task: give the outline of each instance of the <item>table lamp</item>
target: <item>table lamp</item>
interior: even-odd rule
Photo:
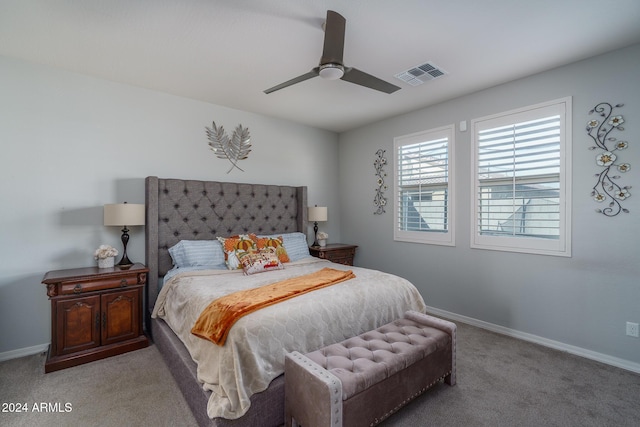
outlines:
[[[318,246],[317,238],[318,226],[318,222],[323,222],[327,221],[328,217],[327,207],[318,207],[317,205],[313,207],[308,207],[308,220],[314,222],[314,241],[313,246]]]
[[[129,204],[125,202],[121,204],[108,204],[104,205],[104,226],[122,226],[122,235],[121,239],[124,247],[122,259],[117,265],[122,266],[129,266],[133,264],[129,259],[126,251],[129,238],[129,230],[126,226],[137,226],[145,224],[145,204]]]

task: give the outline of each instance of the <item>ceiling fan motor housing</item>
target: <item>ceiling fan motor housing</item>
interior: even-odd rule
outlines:
[[[321,78],[329,80],[336,80],[341,78],[344,74],[344,68],[341,64],[331,63],[320,65],[319,70],[319,74]]]

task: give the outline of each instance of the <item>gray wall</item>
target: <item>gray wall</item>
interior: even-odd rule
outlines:
[[[597,168],[584,129],[589,110],[599,101],[624,102],[625,136],[631,147],[621,154],[633,167],[623,180],[636,189],[640,167],[640,45],[625,49],[351,131],[340,135],[297,124],[0,57],[0,191],[3,203],[0,220],[0,361],[47,345],[50,339],[50,308],[41,279],[47,270],[93,265],[93,249],[104,243],[120,247],[120,231],[102,227],[102,204],[125,201],[143,203],[144,176],[297,184],[309,186],[309,203],[329,206],[329,222],[323,226],[332,240],[359,244],[356,264],[396,273],[416,283],[429,305],[439,310],[593,352],[619,362],[640,363],[640,339],[625,337],[625,321],[640,322],[639,248],[640,234],[640,195],[635,194],[624,203],[632,212],[612,219],[597,215],[589,194]],[[541,102],[566,96],[573,96],[573,258],[561,258],[469,249],[470,132],[457,132],[458,189],[455,248],[394,242],[391,205],[384,216],[373,215],[374,176],[373,163],[375,150],[383,147],[391,160],[393,137]],[[242,164],[245,174],[236,170],[227,175],[228,162],[217,159],[209,149],[203,129],[213,120],[231,130],[240,122],[252,132],[253,153]],[[143,228],[133,231],[128,251],[132,260],[144,261]],[[428,84],[403,90],[430,90]],[[386,168],[390,185],[392,165]],[[386,191],[391,203],[392,189]]]
[[[640,198],[638,176],[640,166],[640,44],[629,48],[539,74],[341,134],[339,149],[343,240],[360,245],[356,259],[358,265],[388,271],[408,278],[419,288],[430,307],[526,335],[580,349],[583,354],[595,353],[597,358],[640,370],[640,339],[625,336],[625,321],[640,322]],[[470,249],[470,132],[460,132],[457,123],[488,115],[559,98],[573,96],[573,216],[573,256],[569,258]],[[393,165],[386,167],[389,188],[386,193],[390,204],[385,215],[372,215],[375,184],[373,164],[375,150],[386,149],[388,159],[393,160],[393,137],[442,126],[456,123],[457,198],[455,247],[424,245],[393,241]],[[625,130],[617,136],[630,142],[630,148],[617,154],[633,167],[620,181],[633,187],[632,196],[623,203],[632,212],[611,218],[595,213],[597,205],[590,197],[596,171],[595,152],[586,149],[591,145],[585,131],[589,110],[602,101],[626,104],[620,111],[626,121]],[[434,82],[406,90],[421,90],[427,93]]]
[[[285,121],[57,70],[0,57],[0,192],[2,199],[0,218],[0,360],[35,351],[50,342],[50,305],[41,281],[45,271],[94,265],[93,252],[101,243],[121,247],[119,228],[103,226],[102,204],[122,202],[144,203],[144,176],[153,175],[162,177],[298,185],[308,185],[308,203],[329,206],[329,221],[321,226],[334,239],[339,239],[339,223],[337,167],[337,134]],[[207,145],[205,126],[211,126],[212,119],[231,133],[238,123],[250,128],[253,152],[239,164],[246,172],[235,170],[228,174],[229,161],[216,158]],[[132,229],[128,252],[131,260],[144,262],[144,228]]]

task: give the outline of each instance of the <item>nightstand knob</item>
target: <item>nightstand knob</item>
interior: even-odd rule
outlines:
[[[126,287],[127,285],[127,281],[126,279],[122,279],[120,283],[120,287]]]
[[[82,292],[82,285],[80,284],[76,284],[76,285],[73,290],[73,292],[77,294]]]

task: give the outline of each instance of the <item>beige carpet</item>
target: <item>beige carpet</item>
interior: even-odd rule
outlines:
[[[0,413],[0,427],[21,426],[27,427],[46,426],[88,426],[120,427],[131,426],[197,426],[195,420],[156,347],[151,347],[75,367],[44,374],[45,355],[35,355],[0,363],[1,402],[27,403],[28,413]],[[51,403],[64,411],[67,403],[71,405],[71,410],[66,412],[33,412],[33,405],[43,403]]]
[[[581,427],[640,426],[640,375],[582,358],[458,323],[458,384],[452,388],[442,383],[420,397],[383,423],[384,427],[449,426],[572,426]],[[196,426],[195,420],[156,348],[152,347],[80,366],[47,374],[43,373],[44,355],[35,355],[0,363],[0,402],[27,404],[27,413],[0,412],[0,426],[74,426],[102,426],[106,427],[137,426]],[[65,411],[65,404],[70,404],[70,412],[34,412],[32,407],[41,403]]]
[[[551,427],[635,427],[640,426],[640,375],[577,356],[463,324],[458,322],[457,386],[451,387],[441,384],[390,418],[383,426],[424,426]]]

